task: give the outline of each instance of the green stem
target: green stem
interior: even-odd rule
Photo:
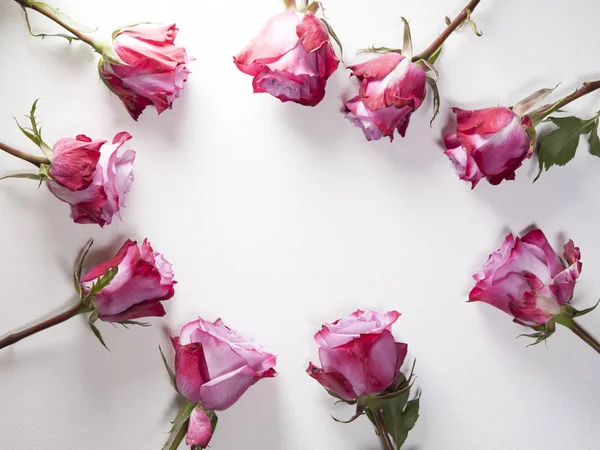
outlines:
[[[432,43],[432,44],[419,54],[415,56],[411,59],[415,62],[422,59],[427,60],[436,53],[436,52],[454,31],[461,26],[468,17],[474,10],[477,7],[481,0],[471,0],[469,3],[459,14],[446,28]]]
[[[7,347],[25,338],[63,322],[75,316],[89,311],[89,307],[85,306],[82,302],[80,302],[68,310],[42,322],[19,332],[11,334],[0,340],[0,349]]]
[[[31,163],[38,167],[39,167],[43,164],[52,164],[48,158],[39,156],[32,155],[21,151],[7,144],[0,142],[0,149],[14,156]]]
[[[549,105],[545,105],[528,114],[534,124],[537,125],[549,115],[570,103],[590,93],[600,89],[600,80],[597,81],[585,82],[582,87],[578,89],[573,93],[554,103]]]
[[[188,420],[184,422],[184,424],[173,438],[171,444],[167,450],[177,450],[180,445],[182,441],[186,436],[188,428],[189,418]]]
[[[31,0],[14,0],[24,8],[29,8],[45,16],[72,34],[78,39],[94,48],[98,53],[103,54],[103,48],[101,44],[96,41],[90,36],[78,30],[61,19],[51,8],[47,8],[43,3]]]
[[[600,343],[594,338],[584,329],[572,319],[570,328],[578,337],[579,337],[585,342],[593,348],[596,352],[600,353]]]
[[[384,423],[383,416],[380,405],[374,405],[369,407],[373,415],[374,420],[378,434],[385,450],[396,450],[391,440]]]

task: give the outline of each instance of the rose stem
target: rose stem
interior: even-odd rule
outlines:
[[[572,321],[569,327],[575,334],[588,344],[595,350],[600,354],[600,343],[597,341],[586,331],[578,324],[574,321]]]
[[[391,441],[383,420],[383,416],[379,405],[370,408],[373,415],[375,424],[382,443],[386,450],[394,450],[394,446]]]
[[[481,0],[471,0],[469,3],[459,14],[446,28],[432,43],[430,46],[425,49],[422,53],[416,55],[411,59],[415,62],[422,59],[425,60],[429,59],[442,45],[451,34],[466,20],[468,16],[477,6]]]
[[[576,91],[553,104],[543,106],[528,114],[534,123],[534,118],[539,121],[548,115],[556,111],[566,105],[600,88],[600,80],[597,81],[585,82],[582,87],[576,90]]]
[[[96,42],[89,36],[66,23],[51,10],[43,6],[36,2],[29,0],[14,0],[24,8],[29,8],[34,10],[47,17],[71,33],[83,42],[89,45],[97,51],[102,52],[97,46]]]
[[[39,167],[43,164],[51,164],[50,160],[46,157],[36,156],[23,152],[12,147],[7,144],[0,142],[0,149],[10,154],[33,164]]]
[[[177,434],[171,444],[167,450],[177,450],[184,437],[186,436],[188,428],[189,421],[188,419],[179,430]]]
[[[88,308],[80,302],[68,310],[42,322],[19,332],[11,334],[0,340],[0,349],[7,347],[27,337],[37,333],[53,326],[61,323],[77,315],[88,311]]]

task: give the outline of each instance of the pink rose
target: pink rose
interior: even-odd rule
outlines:
[[[49,173],[52,179],[47,181],[48,188],[57,198],[71,205],[73,220],[77,223],[96,223],[103,227],[106,224],[110,224],[114,215],[118,214],[120,207],[125,207],[125,195],[129,190],[133,180],[133,165],[135,158],[135,151],[127,150],[121,157],[117,156],[118,149],[132,137],[126,132],[121,132],[114,137],[112,144],[108,144],[104,141],[93,141],[84,135],[80,135],[75,139],[68,138],[58,141],[54,147],[54,155]]]
[[[100,76],[107,86],[120,97],[132,117],[136,120],[146,107],[153,104],[159,114],[172,107],[173,100],[178,97],[190,72],[187,66],[191,59],[187,57],[185,49],[174,44],[178,29],[174,24],[167,25],[151,24],[140,24],[121,29],[113,33],[113,48],[117,54],[127,65],[119,65],[101,61]]]
[[[243,338],[238,336],[219,319],[212,323],[200,318],[183,326],[179,336],[171,339],[176,353],[175,364],[176,385],[179,392],[191,402],[201,402],[206,410],[225,410],[232,406],[248,388],[262,378],[273,377],[277,374],[274,369],[276,357]]]
[[[345,400],[350,401],[368,395],[382,392],[395,384],[407,353],[407,344],[395,342],[391,330],[392,325],[400,315],[396,310],[383,314],[375,312],[358,310],[348,317],[324,325],[314,338],[319,347],[319,357],[322,369],[310,363],[306,372],[332,393]]]
[[[515,170],[520,167],[523,161],[532,155],[535,145],[527,130],[533,129],[531,122],[527,116],[520,118],[511,109],[504,107],[495,107],[472,111],[468,111],[457,108],[452,108],[457,117],[457,133],[445,136],[444,142],[447,149],[445,153],[452,161],[460,179],[471,182],[474,188],[481,178],[486,177],[491,184],[496,185],[505,180],[513,180],[515,176]]]
[[[171,264],[161,254],[154,251],[146,238],[141,247],[131,240],[127,240],[116,255],[110,260],[96,266],[87,272],[81,279],[81,285],[84,293],[88,294],[96,281],[105,274],[108,269],[118,267],[118,272],[109,284],[97,293],[92,299],[92,303],[101,320],[109,322],[119,322],[128,321],[144,317],[161,317],[165,315],[165,310],[160,302],[173,297],[175,282]]]
[[[253,77],[254,93],[267,92],[284,102],[291,101],[304,105],[315,106],[323,99],[327,80],[338,67],[339,61],[334,52],[327,29],[321,21],[311,12],[301,13],[294,11],[286,11],[271,18],[263,29],[240,54],[234,57],[234,62],[239,70]]]
[[[399,53],[387,53],[360,64],[348,67],[360,82],[359,94],[345,103],[346,117],[358,127],[362,128],[368,140],[378,140],[385,136],[393,140],[394,130],[396,130],[404,137],[412,114],[422,103],[425,96],[426,74],[421,67]]]
[[[569,302],[573,294],[575,283],[582,269],[579,248],[575,247],[571,240],[564,246],[563,261],[551,247],[542,231],[534,229],[522,238],[515,238],[509,233],[499,250],[491,254],[485,265],[474,277],[477,282],[469,295],[469,301],[482,301],[490,304],[513,316],[516,322],[531,326],[543,325],[560,312],[561,306]]]

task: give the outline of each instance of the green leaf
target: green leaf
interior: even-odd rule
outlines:
[[[83,290],[81,286],[81,278],[83,266],[86,258],[93,244],[93,239],[90,239],[82,251],[74,269],[74,286],[80,296],[83,300],[84,294]]]
[[[590,132],[594,126],[596,119],[585,120],[572,116],[562,118],[552,117],[547,119],[559,128],[549,133],[538,148],[538,155],[540,167],[540,174],[543,168],[546,170],[555,165],[563,166],[572,159],[575,155],[581,136]]]
[[[160,351],[163,362],[173,385],[177,390],[176,385],[176,377],[174,373],[168,364],[165,356],[159,344],[159,351]]]
[[[589,147],[590,145],[589,152],[595,156],[600,157],[600,140],[599,136],[600,126],[599,127],[600,122],[597,118],[595,124],[590,133],[589,140]]]
[[[343,48],[342,44],[337,35],[331,26],[326,19],[323,18],[319,19],[323,22],[326,27],[328,32],[337,44],[339,46],[341,55],[339,56],[343,56]]]
[[[99,313],[95,310],[89,317],[88,322],[89,320],[89,325],[92,331],[101,344],[108,350],[109,350],[100,332],[96,326],[95,327],[95,322],[97,321],[99,317]]]
[[[180,408],[169,433],[169,437],[161,450],[176,450],[185,436],[189,419],[193,410],[197,405],[186,400],[186,403]]]
[[[114,266],[107,269],[104,274],[97,279],[93,284],[89,292],[84,299],[84,303],[89,304],[96,294],[110,284],[110,283],[118,273],[118,266]]]
[[[407,428],[409,431],[413,429],[419,417],[419,413],[420,395],[417,396],[417,397],[411,400],[407,403],[403,413],[403,427]]]
[[[21,173],[19,174],[13,174],[0,177],[0,181],[1,180],[12,178],[19,178],[37,180],[42,181],[45,179],[38,173],[39,174],[29,173]]]
[[[435,119],[439,113],[440,105],[440,99],[439,90],[437,86],[437,82],[428,76],[426,79],[431,88],[433,95],[433,109],[434,113],[432,118],[430,122],[430,126],[431,128]]]
[[[403,16],[401,19],[404,25],[403,43],[402,54],[410,60],[413,55],[413,48],[411,32],[409,24],[407,20]]]

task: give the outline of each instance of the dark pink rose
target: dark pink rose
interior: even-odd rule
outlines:
[[[107,141],[93,141],[88,137],[84,135],[79,135],[75,138],[65,138],[56,142],[53,148],[53,154],[49,174],[54,181],[71,191],[79,191],[88,188],[93,180],[93,176],[100,157],[100,149]]]
[[[425,96],[426,74],[421,67],[399,53],[387,53],[360,64],[348,67],[360,82],[359,94],[345,103],[346,117],[358,127],[362,128],[368,140],[378,140],[385,136],[392,141],[395,129],[404,137],[409,123],[411,114],[420,107]]]
[[[161,317],[165,315],[165,310],[160,302],[173,297],[175,282],[171,264],[161,254],[154,251],[146,238],[139,249],[136,242],[130,240],[126,241],[114,258],[98,265],[87,272],[81,279],[82,290],[87,294],[95,282],[110,268],[118,267],[118,272],[109,284],[93,297],[92,303],[101,320],[109,322],[120,322],[154,316]]]
[[[190,446],[194,449],[205,449],[208,445],[212,437],[214,431],[212,427],[211,420],[206,413],[201,407],[196,406],[192,411],[189,421],[186,437],[186,444]]]
[[[200,319],[187,324],[181,329],[180,336],[171,339],[176,353],[175,362],[176,385],[179,392],[192,402],[202,402],[204,409],[218,411],[228,409],[241,397],[246,390],[260,379],[277,375],[274,369],[277,357],[265,352],[258,346],[237,335],[219,319],[213,323]]]
[[[125,206],[125,195],[129,190],[133,180],[133,165],[135,158],[135,152],[129,149],[121,156],[117,155],[119,148],[132,137],[124,131],[115,136],[111,145],[102,140],[93,142],[85,136],[79,135],[76,140],[61,140],[55,146],[55,152],[49,174],[53,178],[46,183],[52,193],[61,200],[71,205],[73,220],[77,223],[96,223],[103,227],[106,224],[110,224],[114,215],[118,215],[119,209]],[[66,148],[73,148],[80,143],[89,147],[77,148],[74,155]],[[79,156],[83,159],[79,162],[75,159]],[[73,171],[80,170],[79,175]],[[96,164],[92,164],[97,157]]]
[[[495,107],[472,111],[468,111],[457,108],[453,108],[457,118],[457,130],[455,134],[447,135],[444,139],[446,149],[445,154],[450,158],[460,179],[471,182],[474,188],[481,178],[486,177],[491,184],[496,185],[505,180],[513,180],[515,176],[515,170],[520,167],[523,161],[532,155],[535,145],[527,130],[533,129],[531,122],[527,116],[520,118],[511,109],[504,107]]]
[[[262,30],[240,54],[234,57],[234,62],[239,70],[253,77],[254,93],[267,92],[284,102],[291,101],[304,105],[315,106],[323,99],[327,80],[338,67],[339,61],[334,52],[327,29],[321,21],[311,12],[301,13],[294,11],[286,11],[271,18]]]
[[[187,57],[186,50],[174,44],[178,29],[174,24],[167,25],[151,24],[141,24],[121,29],[113,33],[113,48],[116,53],[127,65],[118,65],[103,61],[100,67],[100,76],[108,87],[119,96],[133,118],[137,120],[140,115],[146,107],[153,104],[159,114],[172,107],[174,99],[178,98],[189,73],[188,64],[192,59]]]
[[[372,394],[380,393],[396,383],[402,365],[407,353],[407,344],[395,342],[390,328],[400,315],[396,310],[384,314],[358,310],[348,317],[323,325],[322,329],[315,336],[315,340],[319,347],[319,357],[322,369],[310,363],[306,372],[323,386],[337,396],[348,401]]]
[[[569,302],[573,294],[575,283],[580,274],[582,268],[579,249],[570,241],[564,246],[563,261],[551,247],[542,231],[533,230],[521,238],[516,238],[509,234],[499,250],[492,253],[484,266],[474,277],[477,282],[469,295],[469,301],[482,301],[490,304],[513,316],[516,322],[526,325],[535,326],[544,324],[560,312],[561,306]]]

